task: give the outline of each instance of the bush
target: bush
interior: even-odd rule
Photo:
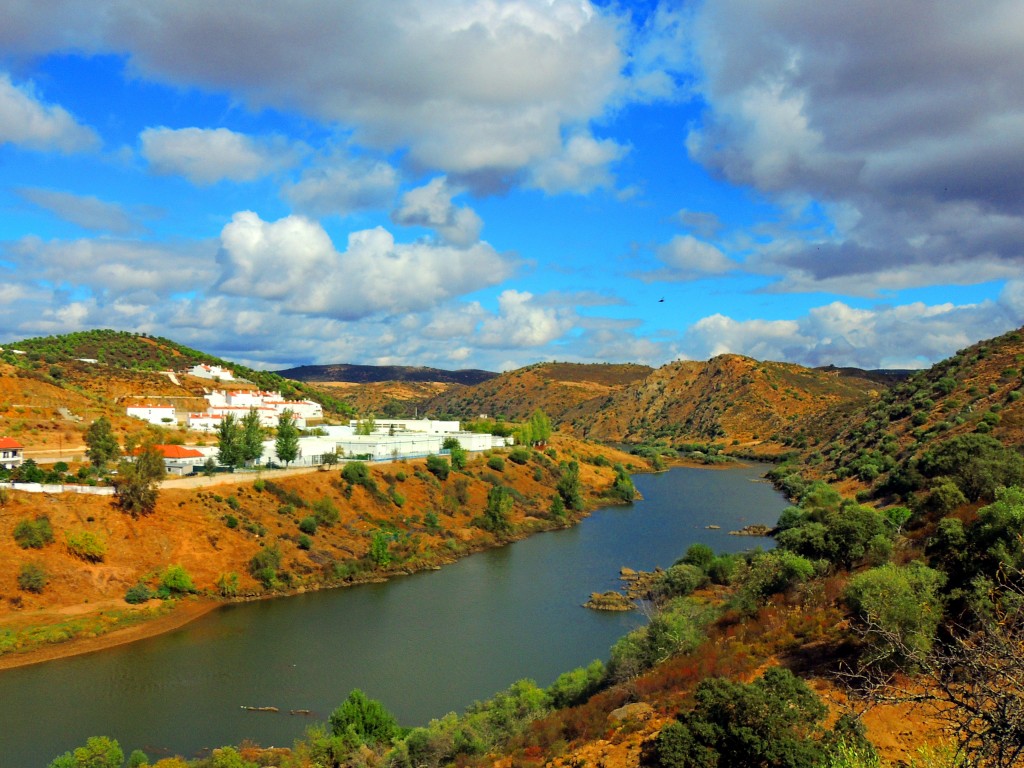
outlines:
[[[505,461],[501,456],[493,455],[488,458],[487,467],[495,471],[503,472],[505,467]]]
[[[152,595],[151,590],[144,583],[138,583],[127,590],[124,598],[127,603],[132,604],[139,604],[144,603],[151,599]]]
[[[386,744],[401,733],[396,719],[379,701],[368,698],[360,689],[353,689],[342,705],[335,709],[329,717],[329,722],[332,733],[336,736],[347,738],[353,746],[365,744],[371,745]]]
[[[311,516],[304,517],[299,523],[298,527],[301,532],[305,534],[313,535],[316,533],[318,525],[316,517]]]
[[[525,465],[530,460],[531,454],[531,450],[524,448],[516,448],[511,451],[508,458],[514,463],[521,465]]]
[[[340,515],[339,511],[331,499],[325,496],[313,503],[313,510],[315,519],[318,524],[328,527],[340,519]]]
[[[216,585],[222,597],[232,597],[237,596],[239,584],[239,578],[237,573],[231,572],[221,574],[216,581]]]
[[[437,455],[430,455],[426,461],[426,467],[427,471],[434,475],[438,480],[442,481],[446,480],[451,470],[449,463],[444,457]]]
[[[850,582],[844,594],[845,600],[863,629],[868,646],[865,659],[868,663],[888,665],[905,662],[897,649],[909,648],[917,654],[927,653],[930,649],[938,626],[943,614],[943,604],[939,592],[946,580],[943,574],[917,561],[905,566],[887,564],[857,575]]]
[[[30,562],[22,564],[17,578],[17,582],[20,589],[38,594],[43,592],[49,580],[48,573],[42,565]]]
[[[547,690],[553,707],[557,709],[578,705],[586,702],[593,694],[599,690],[604,682],[606,675],[605,665],[600,660],[596,660],[586,667],[579,667],[571,671],[561,674]]]
[[[192,580],[186,569],[179,565],[172,565],[167,567],[161,576],[158,591],[158,596],[165,597],[182,595],[192,593],[196,591]]]
[[[707,583],[708,579],[704,571],[694,565],[683,563],[672,566],[661,574],[653,586],[652,591],[658,599],[664,600],[676,597],[683,597],[689,595],[695,590]]]
[[[609,673],[615,680],[624,680],[634,677],[675,654],[689,652],[697,648],[706,637],[705,630],[718,616],[717,610],[688,598],[677,598],[663,607],[646,627],[640,627],[621,638],[613,645],[610,654]]]
[[[249,560],[248,567],[250,574],[264,585],[268,589],[277,585],[277,572],[281,565],[282,557],[280,550],[276,544],[261,549]]]
[[[834,741],[821,725],[828,711],[816,694],[801,680],[784,668],[772,667],[750,684],[733,682],[723,678],[706,678],[697,687],[693,711],[678,714],[677,720],[662,729],[653,745],[652,763],[660,768],[710,768],[714,766],[763,766],[767,768],[817,768],[826,764]],[[848,724],[837,724],[836,731],[848,730]]]
[[[70,554],[88,562],[102,562],[105,556],[106,547],[104,542],[92,532],[84,531],[80,532],[66,532],[66,545]]]
[[[297,546],[301,549],[307,551],[311,549],[313,543],[311,538],[304,534],[299,536],[297,542]]]
[[[18,545],[24,549],[33,548],[38,549],[42,548],[53,540],[53,533],[51,524],[47,516],[38,516],[33,520],[23,519],[16,524],[13,530],[13,536]]]
[[[342,478],[347,482],[353,485],[367,485],[373,481],[370,472],[369,468],[364,462],[358,461],[351,461],[345,463],[341,471]]]
[[[48,768],[121,768],[124,761],[124,754],[118,742],[107,737],[89,737],[86,741],[85,745],[65,753],[51,761]]]
[[[700,543],[695,543],[690,546],[684,555],[677,563],[692,565],[706,572],[711,565],[715,558],[714,551],[708,545]]]

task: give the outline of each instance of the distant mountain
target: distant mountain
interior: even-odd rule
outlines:
[[[405,382],[415,382],[426,383],[435,382],[473,386],[497,377],[497,373],[476,369],[468,369],[452,371],[427,367],[399,366],[380,366],[345,364],[332,364],[328,365],[305,365],[277,371],[280,376],[298,381],[313,383],[342,382],[354,383]]]
[[[556,422],[561,421],[564,414],[582,403],[593,400],[602,401],[629,385],[642,380],[653,372],[651,367],[634,364],[582,364],[553,362],[536,364],[502,374],[476,386],[465,388],[452,388],[421,404],[422,409],[470,419],[483,414],[513,420],[527,419],[534,410],[541,408]]]

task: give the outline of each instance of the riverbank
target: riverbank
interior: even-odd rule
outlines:
[[[129,626],[92,637],[82,637],[42,646],[21,652],[11,652],[0,656],[0,671],[93,653],[156,636],[179,629],[221,607],[225,603],[211,599],[197,598],[180,602],[169,612],[142,620]],[[72,612],[82,606],[70,606]]]

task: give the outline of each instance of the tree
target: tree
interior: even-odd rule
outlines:
[[[391,561],[390,547],[391,535],[385,531],[377,530],[372,535],[369,553],[370,558],[378,567],[387,567]]]
[[[158,484],[166,475],[162,453],[151,442],[145,444],[137,453],[134,461],[122,461],[119,465],[118,475],[114,478],[115,502],[118,507],[135,517],[152,513],[155,508],[158,495]]]
[[[357,422],[355,430],[355,435],[372,435],[376,427],[375,416],[371,413],[364,419]]]
[[[255,408],[251,408],[247,414],[242,418],[241,425],[239,447],[240,458],[246,466],[250,466],[262,457],[263,451],[264,430],[260,422],[260,416]]]
[[[552,431],[552,426],[551,421],[547,414],[542,410],[538,408],[532,413],[529,424],[530,437],[533,444],[544,444],[550,438]]]
[[[566,508],[573,511],[581,511],[584,507],[584,503],[579,472],[579,464],[575,461],[561,463],[561,475],[556,485],[556,489],[562,498]]]
[[[480,526],[500,537],[511,532],[512,528],[510,515],[514,502],[513,497],[509,489],[501,485],[495,485],[488,491],[487,506]]]
[[[275,442],[275,451],[279,460],[284,461],[286,466],[298,457],[299,441],[299,430],[295,423],[293,411],[286,408],[279,417]]]
[[[91,424],[87,430],[84,438],[87,446],[86,454],[94,467],[99,471],[103,471],[108,463],[117,459],[120,455],[121,451],[117,440],[113,433],[111,423],[106,417],[102,416]]]
[[[359,689],[353,689],[343,704],[333,711],[329,718],[329,724],[334,735],[348,738],[354,745],[365,744],[375,745],[387,743],[400,734],[400,729],[396,719],[379,701],[369,698]]]
[[[460,470],[465,468],[467,460],[467,452],[461,446],[457,438],[449,437],[444,440],[442,448],[449,450],[450,461],[452,469]]]
[[[827,763],[829,741],[822,725],[827,709],[814,692],[801,680],[784,668],[772,667],[751,684],[738,683],[722,678],[707,678],[696,687],[696,705],[692,711],[677,715],[677,721],[662,729],[654,744],[654,763],[662,768],[712,768],[716,766],[760,766],[764,768],[815,768]],[[850,730],[849,724],[841,719],[835,730]]]
[[[233,469],[242,459],[241,431],[234,414],[229,413],[224,415],[218,428],[218,462]]]
[[[85,745],[77,748],[72,752],[67,752],[51,761],[48,768],[121,768],[124,761],[124,754],[118,742],[107,737],[91,737],[86,740]]]
[[[427,456],[426,465],[427,470],[434,475],[441,481],[446,480],[450,472],[451,468],[448,462],[444,457],[437,455]]]

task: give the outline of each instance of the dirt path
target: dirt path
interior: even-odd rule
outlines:
[[[62,643],[42,647],[22,653],[6,654],[0,657],[0,670],[10,669],[100,651],[175,630],[217,609],[222,604],[212,600],[182,602],[170,613],[136,625],[91,638],[82,638]],[[63,613],[75,613],[73,607],[69,607]]]

